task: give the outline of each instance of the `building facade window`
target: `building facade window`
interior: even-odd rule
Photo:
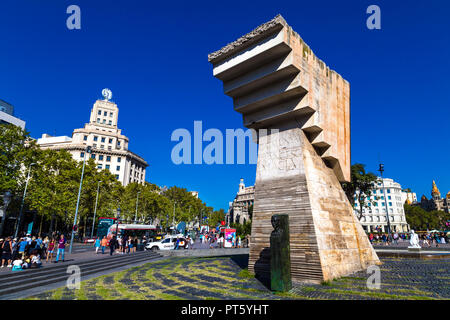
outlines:
[[[102,161],[104,157],[103,155],[99,155],[99,160]]]
[[[110,162],[111,160],[111,156],[107,156],[106,159],[106,161]]]

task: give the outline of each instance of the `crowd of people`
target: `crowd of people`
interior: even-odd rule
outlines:
[[[408,241],[410,240],[410,233],[401,233],[395,232],[391,234],[390,238],[387,233],[369,233],[368,236],[371,243],[380,245],[380,244],[388,246],[389,245],[397,245],[401,242]],[[449,233],[439,232],[425,232],[419,234],[419,244],[423,247],[433,247],[431,246],[439,247],[440,244],[450,243]]]
[[[120,254],[124,254],[135,253],[137,250],[139,244],[145,245],[147,241],[146,237],[140,238],[133,236],[124,235],[117,237],[114,235],[109,241],[105,235],[102,239],[98,238],[95,240],[94,245],[96,254],[98,254],[100,250],[103,255],[108,247],[112,256],[114,252]]]
[[[64,235],[60,235],[54,234],[50,237],[48,236],[43,239],[42,237],[31,236],[31,234],[27,234],[23,237],[17,238],[8,237],[4,239],[0,239],[0,250],[1,264],[0,268],[12,268],[13,271],[21,270],[31,268],[38,268],[42,266],[42,261],[48,262],[52,262],[55,251],[56,253],[56,260],[53,262],[58,263],[60,256],[64,262],[64,256],[66,241]]]
[[[200,243],[208,243],[210,248],[222,248],[226,247],[224,242],[229,241],[231,245],[227,247],[235,248],[239,248],[248,247],[249,243],[249,236],[247,236],[242,239],[234,233],[233,236],[229,236],[229,239],[225,239],[224,233],[222,233],[211,231],[213,232],[205,232],[199,234]]]

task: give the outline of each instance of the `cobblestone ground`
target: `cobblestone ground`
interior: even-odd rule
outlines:
[[[174,299],[308,299],[450,299],[450,259],[424,260],[384,258],[381,268],[381,288],[377,290],[369,290],[366,285],[368,275],[364,272],[360,272],[348,277],[344,277],[319,285],[297,285],[289,293],[273,294],[262,284],[248,273],[245,268],[245,258],[238,260],[227,257],[213,258],[173,258],[136,267],[120,272],[83,281],[79,290],[71,290],[63,288],[46,292],[27,299],[50,300],[84,299],[93,300],[108,300],[117,299],[121,300]]]

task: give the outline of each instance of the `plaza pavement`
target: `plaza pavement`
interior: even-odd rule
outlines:
[[[382,256],[381,252],[406,251],[406,246],[375,246],[383,263],[381,267],[382,277],[390,281],[383,282],[381,291],[364,290],[368,275],[363,272],[320,285],[308,285],[296,284],[291,292],[284,294],[273,294],[261,283],[249,275],[247,270],[248,248],[233,249],[227,248],[209,249],[209,244],[196,243],[191,250],[158,251],[159,256],[153,264],[145,260],[133,261],[133,254],[125,255],[130,258],[119,267],[103,269],[88,276],[83,276],[83,290],[75,291],[64,288],[65,282],[53,283],[22,292],[2,296],[0,291],[0,299],[16,299],[33,296],[39,299],[114,299],[118,298],[133,299],[283,299],[428,299],[450,299],[450,293],[444,288],[450,288],[450,258],[445,258],[438,261],[425,261],[417,259]],[[65,263],[47,264],[40,270],[64,265],[89,263],[94,260],[99,261],[109,257],[109,247],[105,254],[96,255],[93,245],[75,245],[73,255],[67,255]],[[205,294],[205,290],[217,284],[216,276],[222,279],[220,264],[230,267],[228,276],[223,283],[232,287],[232,294],[220,286],[211,294]],[[108,288],[117,285],[122,293],[101,294],[92,285],[97,287],[100,282],[100,288]],[[423,252],[450,254],[450,250],[430,248]],[[2,268],[0,276],[7,271],[11,272],[11,268]],[[136,278],[142,280],[143,288],[139,288],[140,282],[135,282]],[[149,287],[153,294],[144,294]],[[35,269],[21,272],[35,272]],[[180,267],[187,272],[179,272]],[[184,296],[178,291],[185,291]],[[175,271],[169,271],[172,267]]]
[[[383,263],[380,267],[381,280],[380,289],[368,289],[367,284],[368,274],[364,271],[320,284],[294,284],[294,288],[288,293],[273,293],[262,283],[249,274],[246,268],[249,255],[244,254],[230,257],[174,257],[149,263],[122,271],[83,281],[79,290],[71,290],[65,287],[35,295],[28,299],[35,300],[166,300],[186,299],[195,300],[214,299],[227,300],[242,299],[246,300],[261,299],[277,300],[282,299],[371,300],[386,299],[390,300],[405,299],[419,300],[438,299],[450,299],[450,259],[432,260],[381,258]]]

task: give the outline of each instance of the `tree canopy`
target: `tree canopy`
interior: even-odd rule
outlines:
[[[351,166],[351,181],[341,184],[352,206],[357,210],[359,220],[362,216],[363,209],[369,207],[370,200],[367,199],[371,196],[375,181],[377,180],[377,176],[370,172],[366,172],[364,164],[356,163]],[[355,208],[355,197],[358,199],[359,207]]]
[[[417,205],[412,206],[408,204],[404,204],[404,207],[406,219],[411,228],[415,230],[422,231],[430,230],[434,229],[441,230],[446,229],[446,222],[450,220],[450,214],[440,211],[435,210],[433,211],[427,211]]]

